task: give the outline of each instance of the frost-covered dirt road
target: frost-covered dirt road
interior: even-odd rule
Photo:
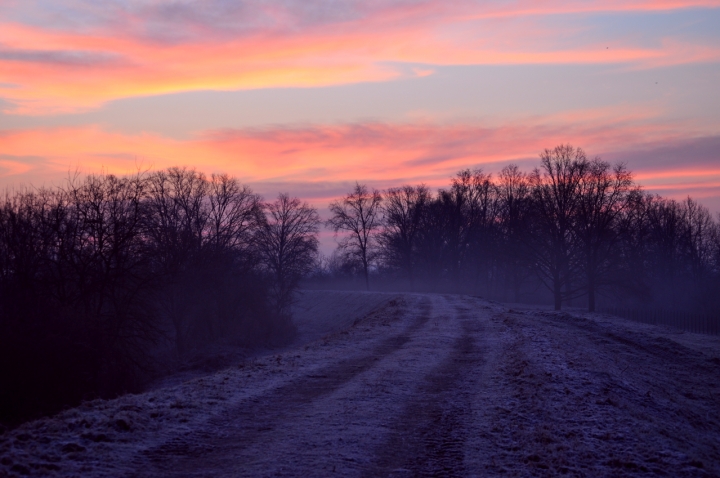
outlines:
[[[680,333],[601,316],[512,309],[471,297],[430,295],[337,295],[323,311],[317,291],[299,318],[301,345],[175,386],[111,401],[94,401],[55,417],[31,423],[0,437],[0,474],[87,476],[492,476],[504,474],[510,476],[617,476],[641,474],[676,476],[720,476],[720,339]],[[338,328],[337,318],[322,326],[339,309],[347,323]],[[322,329],[333,332],[315,341]]]

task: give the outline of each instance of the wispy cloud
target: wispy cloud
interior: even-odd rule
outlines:
[[[720,8],[719,1],[594,1],[442,2],[438,0],[377,2],[346,1],[218,2],[52,2],[32,2],[27,6],[14,2],[0,8],[3,20],[0,24],[0,82],[23,85],[5,96],[15,104],[15,113],[36,114],[83,110],[113,99],[185,91],[246,89],[276,87],[310,87],[398,79],[407,73],[394,64],[429,65],[409,72],[417,77],[431,74],[433,65],[510,64],[570,64],[623,63],[648,67],[720,60],[720,47],[715,39],[680,35],[666,36],[661,30],[649,33],[656,40],[650,44],[628,35],[613,39],[602,33],[579,35],[595,28],[587,23],[587,15],[594,12],[651,12],[695,8]],[[574,16],[572,21],[545,21],[558,15]]]
[[[381,188],[405,182],[423,182],[435,186],[443,185],[459,168],[482,167],[489,171],[496,171],[509,162],[519,162],[534,168],[539,152],[545,148],[568,142],[584,148],[591,155],[599,154],[612,161],[625,161],[644,185],[669,187],[674,177],[686,186],[694,184],[698,187],[720,180],[717,151],[720,137],[693,137],[691,132],[673,125],[640,123],[534,124],[527,122],[495,127],[472,124],[409,124],[399,125],[376,123],[341,125],[209,131],[184,141],[148,134],[128,135],[106,131],[96,126],[5,132],[2,139],[6,160],[4,181],[28,180],[34,170],[50,171],[60,175],[79,166],[86,173],[103,170],[123,174],[145,167],[162,168],[174,165],[195,166],[207,172],[226,171],[252,182],[283,184],[339,183],[354,180],[369,181]],[[42,163],[19,161],[21,155],[44,159]],[[674,162],[663,162],[663,155],[676,154]]]
[[[58,65],[73,67],[102,67],[106,66],[110,63],[117,61],[117,57],[111,54],[100,53],[96,52],[51,50],[34,50],[12,49],[4,49],[0,48],[0,61],[13,62],[21,62]],[[0,87],[7,84],[3,83]]]

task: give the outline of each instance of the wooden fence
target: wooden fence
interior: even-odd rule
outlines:
[[[679,328],[686,331],[705,334],[716,335],[720,335],[720,312],[705,314],[680,311],[666,310],[640,309],[610,308],[603,308],[600,312],[618,316],[635,321],[655,325],[665,325]]]

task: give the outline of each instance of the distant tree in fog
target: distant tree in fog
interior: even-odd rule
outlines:
[[[450,273],[457,289],[471,292],[482,285],[487,287],[495,282],[494,269],[496,246],[496,230],[498,211],[498,190],[490,175],[479,169],[471,170],[467,169],[459,172],[452,180],[452,185],[449,191],[440,193],[440,198],[444,201],[453,220],[454,229],[451,235]]]
[[[701,283],[707,280],[712,271],[713,247],[715,228],[710,212],[702,205],[688,197],[681,203],[684,211],[685,222],[682,234],[682,246],[684,250],[684,254],[690,266],[690,275],[695,282]]]
[[[607,284],[612,277],[612,273],[619,265],[619,252],[618,247],[622,234],[620,222],[626,209],[632,200],[633,184],[632,176],[621,163],[613,167],[608,163],[596,158],[590,161],[580,178],[578,192],[580,196],[574,223],[574,229],[579,248],[580,262],[579,266],[585,278],[585,291],[588,297],[588,311],[596,311],[596,292],[599,287]]]
[[[716,311],[720,306],[720,225],[703,206],[690,198],[679,201],[643,193],[624,165],[588,158],[583,150],[566,144],[542,151],[538,168],[526,174],[516,164],[505,167],[495,178],[478,169],[464,169],[450,180],[450,185],[434,193],[423,187],[402,186],[388,189],[382,200],[383,221],[375,233],[363,236],[357,206],[369,203],[370,193],[361,185],[348,197],[331,205],[334,216],[328,225],[345,234],[332,262],[338,276],[367,270],[368,257],[374,257],[379,270],[378,279],[391,286],[398,277],[406,277],[412,289],[421,283],[428,290],[481,294],[501,300],[546,300],[542,288],[548,290],[556,309],[582,298],[590,311],[620,301],[629,307],[690,308],[700,311]]]
[[[708,309],[713,310],[720,310],[720,214],[718,214],[717,222],[714,222],[714,226],[710,234],[711,251],[709,261],[710,267],[713,273],[713,278],[708,285],[710,289],[708,304]]]
[[[526,246],[526,238],[529,233],[529,226],[531,210],[530,186],[527,174],[521,171],[517,165],[512,164],[503,168],[499,174],[497,184],[499,209],[498,214],[498,222],[501,264],[506,274],[505,278],[508,289],[512,292],[512,297],[515,302],[520,300],[521,287],[528,279],[532,273],[531,258]]]
[[[451,239],[453,228],[453,215],[448,213],[448,205],[440,193],[428,202],[420,219],[420,227],[418,231],[416,240],[417,248],[417,258],[418,264],[416,268],[417,273],[420,277],[424,278],[431,289],[437,288],[445,277],[447,272],[450,268],[446,265],[451,258],[449,245],[453,244]]]
[[[275,202],[265,204],[265,219],[257,231],[256,242],[263,263],[273,276],[271,284],[275,303],[279,313],[288,314],[292,299],[292,294],[301,278],[311,271],[316,263],[318,248],[317,234],[321,223],[316,209],[296,198],[290,198],[288,194],[281,193]]]
[[[581,183],[590,166],[584,151],[569,145],[559,145],[552,150],[546,149],[541,155],[541,168],[537,168],[529,175],[534,209],[533,233],[528,237],[534,256],[535,264],[541,281],[552,291],[555,310],[560,310],[564,299],[572,297],[579,293],[573,282],[576,264],[576,252],[573,239],[576,218],[581,202]]]
[[[353,257],[347,254],[341,249],[337,247],[325,261],[324,266],[328,276],[333,279],[350,279],[362,276],[363,272],[362,264]]]
[[[376,190],[371,191],[364,185],[356,183],[355,189],[341,200],[334,201],[328,206],[332,215],[325,224],[336,233],[344,233],[337,245],[343,252],[361,263],[367,289],[369,289],[369,272],[370,264],[374,257],[375,236],[381,226],[381,208],[382,196],[380,192]]]
[[[644,222],[640,225],[644,230],[644,242],[641,246],[640,252],[644,261],[645,273],[652,296],[659,297],[664,307],[674,308],[679,305],[679,299],[684,295],[681,290],[686,274],[684,265],[682,239],[684,227],[684,214],[681,206],[677,201],[662,198],[658,196],[650,196],[644,204]]]
[[[383,260],[387,266],[399,269],[408,279],[411,289],[414,289],[415,266],[417,250],[417,238],[422,222],[422,217],[431,198],[431,194],[426,186],[420,185],[416,187],[406,185],[401,187],[388,189],[385,194],[383,210],[383,231],[377,236]]]

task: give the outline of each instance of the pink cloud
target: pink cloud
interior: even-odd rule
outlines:
[[[624,63],[648,67],[720,60],[720,46],[697,39],[659,38],[656,46],[648,47],[626,39],[609,47],[589,39],[569,46],[562,38],[583,26],[573,22],[551,28],[542,25],[537,18],[549,15],[589,14],[594,12],[661,11],[695,7],[720,8],[719,1],[610,1],[603,2],[523,1],[509,3],[441,2],[350,3],[346,10],[331,11],[327,19],[322,15],[327,6],[317,3],[288,3],[283,7],[265,5],[256,12],[240,8],[217,8],[236,23],[218,14],[209,15],[200,3],[170,7],[158,5],[119,10],[115,19],[104,18],[93,26],[79,29],[47,28],[7,21],[0,22],[0,82],[21,86],[17,88],[0,88],[0,96],[8,100],[14,113],[39,114],[84,110],[118,98],[198,90],[225,90],[279,87],[310,87],[396,79],[406,74],[392,63],[433,65],[506,64],[571,64]],[[433,68],[424,66],[413,71],[416,76],[429,75]]]
[[[5,132],[2,136],[3,154],[0,158],[0,183],[6,186],[22,182],[38,183],[50,179],[59,180],[76,168],[85,173],[104,171],[120,174],[130,173],[139,168],[162,168],[175,165],[194,166],[208,173],[226,171],[250,183],[264,184],[268,191],[281,190],[286,185],[309,198],[326,200],[357,179],[380,188],[422,181],[432,187],[443,187],[459,169],[481,167],[490,173],[513,161],[528,169],[536,166],[539,152],[545,148],[568,142],[611,161],[626,161],[640,183],[653,190],[672,190],[682,195],[683,191],[707,190],[709,195],[720,182],[718,148],[719,136],[701,137],[681,125],[602,122],[590,123],[532,123],[489,126],[478,124],[382,124],[320,125],[302,128],[277,128],[209,131],[189,140],[178,140],[151,134],[127,135],[105,131],[99,127],[55,128]]]

